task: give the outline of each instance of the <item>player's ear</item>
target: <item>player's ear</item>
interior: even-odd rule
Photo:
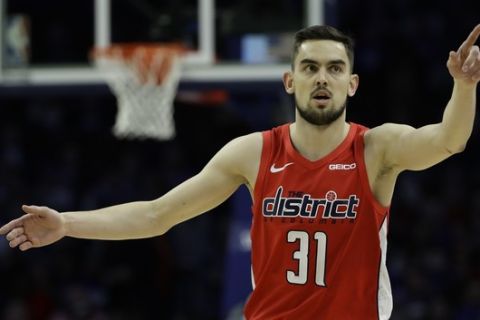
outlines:
[[[287,71],[289,72],[285,72],[283,76],[283,81],[285,89],[288,94],[293,94],[294,92],[294,86],[293,75],[291,71]]]
[[[359,76],[356,74],[352,74],[350,77],[349,85],[348,90],[348,96],[350,97],[354,96],[358,87],[359,83]]]

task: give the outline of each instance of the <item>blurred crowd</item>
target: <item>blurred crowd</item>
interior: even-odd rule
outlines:
[[[247,133],[247,125],[236,119],[235,113],[223,108],[206,108],[202,106],[177,105],[176,120],[179,131],[174,141],[119,141],[111,133],[115,112],[115,101],[105,88],[104,96],[86,98],[79,96],[62,98],[38,97],[2,99],[1,136],[1,170],[0,201],[2,209],[1,223],[21,214],[20,205],[26,203],[50,206],[60,211],[93,209],[128,201],[154,199],[200,170],[209,158],[225,143],[236,136]],[[94,241],[66,239],[50,247],[24,253],[9,249],[7,241],[0,241],[0,273],[2,277],[2,289],[0,293],[0,319],[216,319],[219,309],[225,233],[228,229],[228,203],[201,217],[174,228],[165,236],[152,239],[123,242]]]
[[[293,107],[280,86],[262,92],[262,85],[253,85],[240,92],[231,92],[225,106],[215,106],[176,103],[175,118],[178,134],[171,142],[117,140],[111,133],[115,114],[115,100],[105,88],[92,91],[87,87],[59,93],[28,89],[13,94],[7,87],[0,88],[0,225],[21,214],[20,204],[48,205],[58,210],[87,210],[128,201],[153,199],[199,171],[220,147],[234,137],[256,130],[263,130],[292,118]],[[23,253],[9,249],[6,240],[0,240],[0,269],[2,288],[0,292],[0,319],[10,320],[157,319],[220,319],[226,240],[229,229],[230,205],[228,201],[217,209],[174,228],[164,236],[151,239],[115,242],[66,239],[50,247]],[[400,176],[391,209],[388,260],[394,298],[393,320],[453,319],[464,320],[480,319],[480,177],[479,160],[480,133],[478,122],[466,151],[426,171],[405,173]],[[326,0],[332,10],[326,20],[355,37],[357,44],[355,69],[360,75],[360,89],[347,108],[348,120],[372,126],[387,122],[397,122],[420,126],[440,120],[453,85],[445,65],[449,50],[457,48],[478,20],[473,0],[455,1],[456,10],[450,10],[453,1],[419,1],[410,0],[378,1]],[[281,0],[279,6],[292,2]]]

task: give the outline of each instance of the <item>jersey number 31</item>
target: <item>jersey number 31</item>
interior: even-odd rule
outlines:
[[[315,242],[316,249],[315,277],[315,283],[319,286],[325,286],[326,257],[327,241],[327,235],[323,232],[315,232],[313,238],[314,240],[310,241],[309,234],[305,231],[290,230],[287,235],[287,242],[292,243],[299,242],[299,246],[298,250],[293,252],[293,259],[298,261],[298,272],[287,270],[287,281],[292,284],[298,284],[303,285],[307,283],[307,279],[309,262],[309,255],[311,242]]]

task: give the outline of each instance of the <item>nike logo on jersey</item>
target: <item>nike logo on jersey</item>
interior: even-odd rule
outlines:
[[[282,171],[289,166],[293,164],[293,162],[290,162],[280,167],[275,167],[275,164],[271,164],[273,165],[270,167],[270,172],[273,173],[277,173]]]

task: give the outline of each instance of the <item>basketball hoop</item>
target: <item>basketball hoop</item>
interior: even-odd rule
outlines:
[[[93,56],[97,66],[102,72],[108,85],[117,98],[118,109],[113,132],[118,138],[136,138],[140,139],[151,138],[162,140],[168,140],[174,137],[175,133],[173,114],[173,104],[181,73],[181,55],[187,50],[179,44],[117,44],[109,47],[94,49]]]

